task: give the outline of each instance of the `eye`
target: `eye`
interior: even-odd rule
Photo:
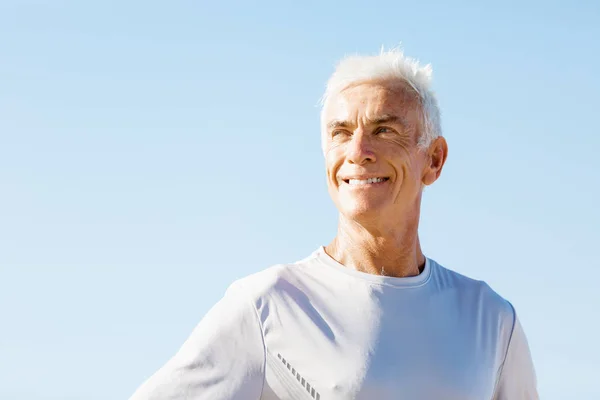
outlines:
[[[331,137],[335,137],[339,135],[345,135],[348,133],[344,130],[335,130],[331,132]]]
[[[380,127],[376,129],[375,134],[378,134],[393,133],[393,130],[391,128],[385,127]]]

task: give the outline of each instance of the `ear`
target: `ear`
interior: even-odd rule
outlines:
[[[426,163],[423,173],[422,181],[424,185],[431,185],[439,178],[448,155],[448,148],[447,143],[444,137],[436,137],[427,150]]]

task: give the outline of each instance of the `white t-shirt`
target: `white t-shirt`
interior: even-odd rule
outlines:
[[[307,400],[312,399],[329,400],[350,399],[373,400],[401,399],[414,400],[505,400],[538,399],[535,374],[526,338],[512,306],[483,282],[474,280],[447,269],[428,258],[423,270],[417,277],[397,278],[367,274],[343,266],[327,255],[322,247],[307,258],[291,265],[278,265],[235,282],[220,301],[208,312],[176,355],[141,386],[133,396],[133,400],[185,399],[190,400],[273,400],[278,399]]]

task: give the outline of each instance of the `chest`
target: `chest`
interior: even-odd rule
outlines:
[[[445,400],[492,399],[501,350],[489,333],[482,329],[479,322],[472,318],[462,318],[442,313],[413,313],[405,311],[379,313],[375,310],[355,310],[354,314],[331,316],[322,314],[315,309],[308,313],[296,313],[288,318],[280,314],[277,326],[268,325],[266,379],[263,400],[286,399],[300,400],[309,399],[374,399]]]

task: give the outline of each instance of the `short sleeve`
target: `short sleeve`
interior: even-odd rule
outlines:
[[[144,383],[129,400],[181,400],[185,399],[204,400],[260,400],[264,379],[264,371],[265,353],[261,327],[254,306],[246,297],[241,289],[234,284],[228,290],[225,295],[204,317],[174,357]]]
[[[503,366],[501,370],[495,397],[496,400],[538,400],[537,381],[533,363],[528,343],[523,329],[518,318],[515,315],[513,330]]]

